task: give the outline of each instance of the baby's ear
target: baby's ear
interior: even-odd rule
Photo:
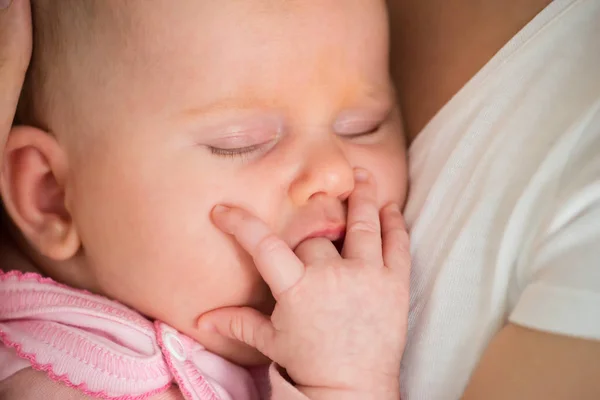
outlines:
[[[67,260],[77,253],[81,245],[79,236],[65,202],[65,187],[68,169],[68,162],[66,154],[55,138],[46,132],[27,126],[17,126],[12,128],[3,154],[0,178],[0,191],[7,212],[25,237],[41,255],[57,261]]]

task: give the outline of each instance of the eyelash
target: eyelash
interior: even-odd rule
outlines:
[[[346,138],[352,139],[372,135],[378,132],[382,127],[384,123],[383,122],[378,124],[375,127],[368,131],[364,132],[346,135],[342,135]]]
[[[234,159],[239,157],[244,159],[261,148],[263,146],[259,144],[235,149],[224,149],[213,147],[209,147],[212,154],[221,157]],[[368,131],[354,134],[346,135],[341,135],[345,138],[349,139],[353,139],[362,137],[372,135],[376,133],[381,129],[385,122],[381,122],[372,129]]]
[[[236,158],[238,157],[243,158],[247,158],[250,154],[255,152],[260,149],[262,145],[254,145],[235,149],[225,149],[210,147],[209,148],[212,154],[222,157],[229,158]]]
[[[360,138],[369,138],[373,136],[378,134],[387,122],[387,118],[379,123],[369,130],[358,133],[354,133],[346,134],[341,133],[337,134],[343,139],[348,140],[358,140],[360,144]]]

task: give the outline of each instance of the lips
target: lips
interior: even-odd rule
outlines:
[[[315,198],[301,209],[296,211],[294,216],[283,230],[285,239],[291,249],[295,250],[301,243],[309,239],[316,238],[325,238],[337,244],[343,243],[346,229],[346,204],[334,198],[324,196],[320,196]]]
[[[339,251],[341,251],[341,247],[343,247],[343,240],[345,236],[345,225],[336,225],[338,226],[321,229],[317,229],[310,232],[305,235],[296,241],[292,247],[294,250],[303,242],[310,239],[317,238],[325,238],[329,240],[335,244]],[[340,246],[340,248],[337,247]]]
[[[338,239],[334,241],[333,242],[334,245],[339,254],[342,254],[343,249],[345,241],[345,233],[344,231],[344,235]]]

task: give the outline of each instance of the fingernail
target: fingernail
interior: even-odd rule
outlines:
[[[214,324],[211,323],[207,321],[201,321],[198,325],[199,330],[206,332],[216,332],[217,330]]]
[[[230,209],[231,208],[223,205],[218,205],[214,207],[213,212],[213,213],[218,214],[223,214],[227,213]]]
[[[367,170],[360,168],[355,168],[354,173],[355,180],[358,182],[367,182],[369,179],[370,174],[369,173]]]
[[[4,10],[8,8],[11,5],[12,1],[13,0],[0,0],[0,10]]]
[[[395,212],[400,212],[400,206],[396,203],[391,203],[385,207],[390,211]]]
[[[223,232],[227,234],[232,234],[229,224],[228,219],[224,217],[230,212],[231,208],[223,205],[218,205],[213,208],[212,215],[212,219],[214,224]]]

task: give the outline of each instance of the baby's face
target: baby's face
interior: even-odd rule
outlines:
[[[363,167],[376,176],[378,204],[402,203],[406,192],[406,172],[401,123],[388,73],[387,27],[384,1],[362,0],[265,0],[189,1],[126,2],[119,2],[114,16],[129,30],[125,41],[113,29],[90,50],[94,73],[82,72],[84,84],[72,88],[74,98],[81,98],[75,119],[85,122],[87,129],[66,145],[71,170],[66,200],[83,245],[82,253],[95,290],[188,333],[192,333],[199,315],[224,306],[249,305],[269,313],[274,302],[249,257],[211,222],[210,212],[218,203],[246,207],[269,224],[292,248],[309,236],[322,235],[334,239],[344,232],[346,212],[345,202],[354,185],[352,167]]]

